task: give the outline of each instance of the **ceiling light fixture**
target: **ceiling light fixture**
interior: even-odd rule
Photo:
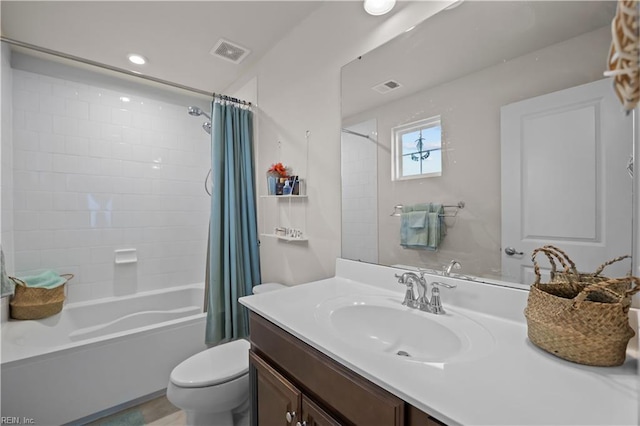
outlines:
[[[137,65],[142,65],[146,64],[147,60],[144,56],[137,54],[129,54],[128,56],[128,60],[133,63]]]
[[[364,7],[365,11],[371,15],[377,16],[383,15],[391,11],[395,5],[396,0],[364,0]]]

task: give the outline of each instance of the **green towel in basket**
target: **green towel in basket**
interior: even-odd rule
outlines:
[[[52,289],[64,284],[67,280],[66,278],[62,277],[57,273],[53,271],[46,271],[38,275],[22,277],[18,278],[25,283],[27,287]]]

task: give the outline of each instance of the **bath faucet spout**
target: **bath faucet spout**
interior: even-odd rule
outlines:
[[[461,263],[454,259],[445,267],[444,266],[443,275],[446,276],[450,276],[452,269],[457,269],[457,270],[461,269]]]

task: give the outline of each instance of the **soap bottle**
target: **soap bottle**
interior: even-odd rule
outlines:
[[[286,180],[284,184],[283,191],[283,195],[291,195],[292,189],[292,188],[290,185],[290,181],[288,180]]]

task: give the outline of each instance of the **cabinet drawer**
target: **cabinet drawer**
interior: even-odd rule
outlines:
[[[307,394],[324,406],[332,408],[343,419],[358,425],[395,425],[400,426],[404,424],[404,401],[389,393],[337,363],[325,355],[256,314],[251,312],[250,317],[251,342],[253,350],[267,358]]]

